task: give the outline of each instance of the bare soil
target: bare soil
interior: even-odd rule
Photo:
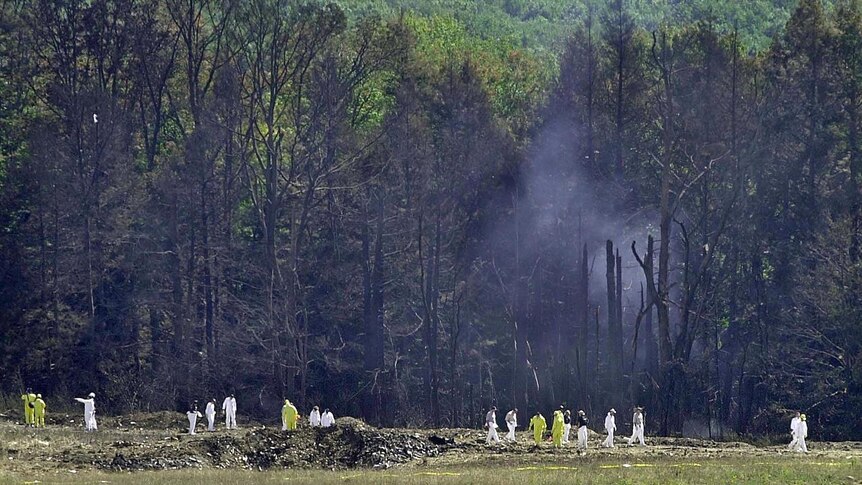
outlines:
[[[558,450],[548,442],[536,447],[528,433],[520,432],[516,443],[486,445],[484,431],[467,429],[378,429],[352,418],[338,418],[334,427],[326,429],[304,427],[292,432],[282,432],[279,427],[240,421],[240,430],[225,430],[222,425],[210,434],[199,421],[197,435],[188,435],[185,415],[173,412],[145,413],[99,419],[99,431],[90,434],[83,430],[80,416],[57,414],[49,415],[47,428],[35,429],[24,426],[14,411],[0,412],[0,470],[16,473],[84,470],[131,471],[179,469],[234,469],[257,470],[280,469],[378,469],[394,467],[435,466],[505,463],[540,464],[560,461],[633,463],[666,460],[685,460],[762,457],[764,461],[789,454],[785,445],[759,446],[737,442],[721,442],[682,438],[648,438],[646,447],[628,446],[619,438],[615,449],[599,448],[604,436],[591,431],[588,451],[579,453],[572,442]],[[862,456],[862,442],[809,442],[809,457],[830,460],[859,460]]]

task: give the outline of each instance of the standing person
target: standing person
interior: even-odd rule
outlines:
[[[231,402],[232,406],[231,415],[232,429],[237,429],[237,415],[238,407],[236,399],[234,394],[231,394],[230,399],[231,397]]]
[[[504,437],[508,441],[516,441],[515,431],[517,426],[517,407],[508,412],[505,416],[505,420],[508,430],[508,434]]]
[[[309,416],[309,423],[311,427],[319,427],[321,424],[321,417],[320,412],[318,406],[314,406]]]
[[[23,413],[22,415],[25,423],[28,427],[31,423],[31,410],[29,401],[28,396],[30,390],[28,387],[21,396],[22,403],[23,407]]]
[[[293,403],[289,403],[289,410],[290,410],[288,418],[288,430],[297,430],[297,425],[299,418],[299,414],[297,409]]]
[[[564,429],[563,438],[562,442],[565,444],[569,444],[569,437],[572,424],[571,410],[566,410],[563,416],[564,422]]]
[[[98,430],[97,429],[95,414],[95,394],[91,392],[87,398],[75,398],[76,401],[84,404],[84,422],[86,431],[90,432]]]
[[[36,427],[45,427],[46,402],[42,398],[42,394],[37,394],[36,399],[34,403],[34,418]]]
[[[189,422],[189,435],[196,435],[196,423],[198,418],[202,417],[202,415],[199,411],[197,401],[195,401],[187,413],[187,415]]]
[[[214,425],[216,413],[215,406],[215,400],[210,398],[205,409],[205,414],[207,418],[208,422],[208,428],[207,430],[211,432],[215,431]]]
[[[807,418],[805,414],[801,414],[797,426],[796,433],[796,437],[798,441],[797,447],[795,451],[807,453],[808,452],[806,442],[807,435],[808,433]]]
[[[578,441],[578,448],[586,450],[587,449],[588,429],[587,427],[588,421],[583,410],[579,410],[576,422],[577,423]]]
[[[608,434],[607,439],[603,442],[603,446],[607,448],[614,448],[614,434],[616,430],[615,419],[615,409],[612,408],[608,413],[605,420],[605,428]]]
[[[558,409],[554,411],[551,431],[554,447],[561,447],[564,428],[565,426],[564,422],[564,418],[562,410]]]
[[[532,430],[534,434],[534,439],[537,446],[541,444],[542,437],[547,427],[545,419],[541,413],[537,411],[537,413],[530,419],[528,431]]]
[[[227,396],[223,402],[222,408],[225,413],[225,421],[226,429],[236,429],[236,413],[237,407],[236,400],[234,394]]]
[[[321,416],[321,427],[326,428],[331,427],[334,423],[334,417],[331,411],[327,407]]]
[[[488,429],[488,434],[486,440],[486,444],[490,444],[492,440],[497,443],[501,443],[497,433],[496,411],[496,407],[492,406],[489,411],[486,415],[485,424]]]
[[[629,445],[631,445],[634,440],[638,439],[641,446],[645,446],[644,437],[644,422],[643,409],[640,407],[636,407],[633,417],[633,432],[631,437],[627,439]]]
[[[800,419],[801,414],[800,411],[796,411],[795,415],[792,419],[790,425],[790,431],[792,440],[788,446],[788,449],[792,451],[796,449],[799,441],[796,433]]]
[[[35,420],[34,403],[36,399],[36,395],[33,393],[31,388],[27,388],[25,392],[21,397],[23,402],[24,412],[25,424],[31,427],[35,425]]]
[[[290,401],[285,398],[283,406],[281,410],[282,424],[282,431],[286,431],[292,419],[290,412]]]

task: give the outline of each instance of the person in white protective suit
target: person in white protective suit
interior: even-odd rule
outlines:
[[[208,422],[208,426],[207,430],[211,432],[215,430],[214,425],[216,413],[214,399],[210,399],[207,404],[205,410],[205,414],[207,418]]]
[[[796,438],[798,441],[795,451],[799,452],[808,453],[806,442],[808,431],[807,418],[805,414],[801,414],[797,425],[796,432]]]
[[[612,408],[608,413],[605,420],[605,428],[608,434],[607,439],[603,442],[603,446],[607,448],[614,448],[614,434],[616,430],[615,419],[615,409]]]
[[[330,410],[327,407],[321,415],[321,427],[326,428],[331,427],[334,423],[334,417]]]
[[[226,429],[237,429],[236,420],[236,415],[237,405],[236,400],[234,394],[229,395],[231,396],[226,397],[223,403],[222,408],[225,413],[225,421]]]
[[[638,440],[641,446],[645,446],[644,435],[644,429],[645,423],[644,419],[643,410],[641,407],[636,407],[633,417],[633,431],[632,436],[627,439],[629,445],[631,445],[633,441]]]
[[[505,416],[505,420],[508,430],[508,434],[504,437],[508,441],[516,441],[515,431],[517,426],[517,407],[508,412]]]
[[[84,404],[84,422],[85,428],[88,432],[97,430],[97,425],[95,415],[95,394],[91,392],[87,398],[75,398],[76,401]]]
[[[189,435],[195,435],[196,431],[195,429],[198,417],[199,419],[203,415],[199,412],[197,402],[195,402],[190,408],[187,415],[189,422]]]
[[[314,406],[309,416],[309,423],[311,427],[319,427],[321,424],[321,417],[320,412],[318,406]]]
[[[792,439],[788,446],[788,450],[794,451],[798,445],[798,439],[796,433],[801,414],[799,411],[797,411],[791,421],[790,426],[790,433]]]
[[[497,433],[496,411],[496,407],[492,406],[489,411],[486,415],[485,424],[488,428],[488,434],[486,440],[486,444],[490,444],[492,440],[497,443],[501,443]]]

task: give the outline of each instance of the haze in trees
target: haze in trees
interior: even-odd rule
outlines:
[[[524,416],[565,403],[596,416],[642,404],[653,432],[714,436],[784,432],[787,409],[805,409],[825,439],[861,438],[862,396],[860,133],[862,101],[862,7],[858,1],[646,2],[550,1],[412,2],[405,0],[335,2],[180,0],[37,0],[0,2],[0,369],[0,391],[37,386],[44,394],[73,396],[95,383],[105,410],[184,409],[189,397],[235,392],[250,414],[276,416],[286,395],[301,408],[315,402],[379,425],[479,426],[485,409],[518,407]]]

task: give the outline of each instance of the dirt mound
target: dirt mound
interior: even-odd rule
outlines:
[[[136,470],[186,468],[242,468],[263,470],[273,468],[314,468],[341,469],[361,467],[384,468],[416,459],[439,455],[438,446],[422,435],[373,428],[356,419],[342,417],[333,428],[304,428],[289,432],[266,427],[233,434],[200,434],[188,439],[168,439],[147,445],[117,442],[112,445],[116,450],[110,459],[97,460],[94,464],[99,468],[119,471]]]
[[[437,456],[439,449],[429,438],[418,433],[412,434],[406,434],[402,431],[382,430],[370,427],[358,420],[350,418],[343,418],[339,423],[339,428],[348,453],[343,457],[345,462],[351,466],[376,467],[386,467],[396,463],[403,463],[418,458]]]
[[[387,468],[400,465],[409,466],[441,465],[507,459],[519,459],[533,461],[564,459],[592,460],[612,458],[629,462],[672,457],[777,456],[786,453],[786,445],[765,447],[742,443],[676,438],[647,437],[647,447],[620,445],[613,449],[603,449],[599,444],[604,436],[592,434],[588,453],[577,452],[573,444],[557,449],[547,442],[537,447],[528,432],[519,432],[518,441],[485,445],[485,431],[473,429],[378,429],[352,418],[339,418],[334,427],[325,429],[304,427],[287,433],[271,426],[241,426],[236,430],[225,430],[220,424],[213,433],[202,431],[192,437],[186,433],[187,422],[184,415],[173,411],[102,418],[97,434],[82,431],[77,415],[56,415],[59,424],[42,429],[33,429],[0,417],[0,468],[24,473],[33,471],[98,469],[116,471],[183,469],[326,469]],[[838,455],[843,458],[862,456],[862,443],[812,443],[808,444],[813,454]]]

